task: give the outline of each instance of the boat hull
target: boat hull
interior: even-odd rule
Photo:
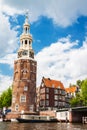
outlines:
[[[57,122],[59,121],[57,119],[45,120],[40,120],[36,119],[38,120],[32,119],[34,120],[27,119],[17,118],[17,121],[20,123],[45,123],[54,122],[52,123]]]

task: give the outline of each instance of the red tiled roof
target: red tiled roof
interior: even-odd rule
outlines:
[[[65,88],[66,92],[69,93],[74,93],[76,90],[76,86],[72,86],[68,88]]]
[[[44,83],[46,87],[51,87],[49,88],[53,87],[51,88],[56,88],[60,87],[61,89],[65,89],[63,85],[60,81],[54,80],[47,78],[43,78]]]

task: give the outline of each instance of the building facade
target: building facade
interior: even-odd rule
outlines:
[[[32,48],[32,37],[30,33],[30,24],[28,22],[28,15],[26,15],[25,24],[24,22],[23,28],[23,32],[21,36],[20,37],[20,45],[17,55],[18,53],[18,57],[17,60],[14,61],[14,76],[13,81],[12,98],[12,111],[15,112],[15,111],[18,112],[27,112],[36,111],[36,77],[37,63],[34,58],[34,52]]]
[[[66,107],[70,107],[70,100],[75,97],[76,97],[76,95],[79,91],[80,93],[80,91],[79,87],[74,85],[75,86],[71,86],[67,88],[65,88],[66,94],[65,98],[66,100]]]
[[[53,80],[48,78],[44,78],[43,76],[42,81],[40,87],[39,94],[40,92],[39,97],[39,110],[55,110],[60,108],[64,108],[65,106],[65,90],[63,84],[59,81]]]

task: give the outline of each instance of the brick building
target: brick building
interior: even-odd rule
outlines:
[[[66,94],[65,98],[66,100],[66,107],[70,107],[70,99],[76,96],[77,93],[81,91],[80,90],[79,87],[74,85],[75,86],[71,86],[67,88],[65,88]]]
[[[38,97],[39,99],[38,98],[39,102],[39,108],[37,109],[42,110],[55,110],[59,108],[64,108],[65,106],[65,90],[63,84],[59,81],[54,80],[49,78],[44,78],[43,76],[42,81],[40,86],[39,93],[40,93]]]
[[[32,48],[32,37],[29,31],[30,30],[30,26],[28,22],[28,17],[26,14],[25,24],[24,22],[23,28],[23,32],[21,36],[20,37],[20,47],[17,54],[18,54],[18,56],[17,60],[14,61],[14,76],[13,81],[12,98],[12,112],[32,112],[36,111],[36,75],[37,63],[34,59],[34,52]]]
[[[36,98],[37,96],[36,100],[37,98],[36,103],[36,110],[39,111],[39,107],[40,97],[40,87],[37,87],[36,90]]]

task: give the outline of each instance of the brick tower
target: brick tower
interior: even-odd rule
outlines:
[[[36,75],[37,63],[34,59],[34,52],[32,48],[32,36],[30,34],[29,29],[30,31],[30,26],[28,22],[28,16],[26,13],[26,17],[25,22],[23,26],[23,32],[21,36],[20,37],[20,47],[17,54],[18,54],[18,56],[17,60],[14,61],[14,75],[13,82],[12,99],[12,112],[35,112],[36,110]]]

